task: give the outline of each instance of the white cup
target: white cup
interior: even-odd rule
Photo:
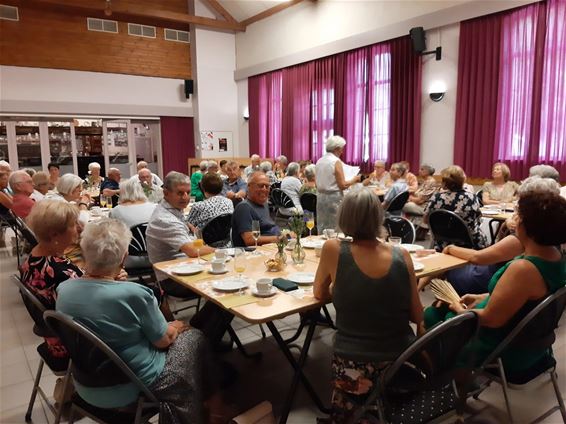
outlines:
[[[272,288],[272,280],[268,278],[261,278],[257,280],[256,285],[257,292],[260,294],[268,294],[271,292]]]
[[[329,240],[334,238],[336,233],[334,229],[324,229],[323,231],[323,235]]]
[[[226,268],[225,267],[225,261],[224,259],[220,259],[216,258],[218,259],[213,259],[211,262],[211,267],[212,271],[217,273],[224,272]]]
[[[215,259],[217,259],[225,261],[226,257],[226,250],[222,249],[217,249],[215,252]]]

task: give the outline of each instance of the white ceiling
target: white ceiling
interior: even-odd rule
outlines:
[[[218,0],[225,9],[239,22],[258,14],[279,4],[288,2],[286,0]]]

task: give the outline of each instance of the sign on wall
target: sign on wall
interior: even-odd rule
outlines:
[[[232,136],[232,132],[224,131],[200,131],[200,138],[201,140],[200,147],[202,154],[210,156],[217,153],[224,153],[231,152],[233,143]]]

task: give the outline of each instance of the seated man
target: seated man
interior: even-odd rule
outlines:
[[[112,202],[112,206],[117,206],[119,201],[119,185],[121,177],[121,173],[119,169],[115,168],[110,168],[107,175],[107,179],[103,181],[100,187],[100,193],[105,196],[111,197]]]
[[[246,197],[247,190],[247,186],[246,182],[242,179],[239,166],[236,162],[231,161],[226,164],[226,170],[228,178],[224,180],[224,184],[222,192],[222,195],[233,201],[240,201]]]
[[[254,153],[251,157],[251,164],[244,169],[244,177],[247,179],[251,174],[253,172],[260,170],[261,159],[259,155],[255,154]]]
[[[401,193],[408,190],[408,185],[405,179],[406,174],[407,170],[405,166],[401,163],[395,163],[391,165],[390,172],[390,176],[393,183],[392,185],[386,193],[382,204],[383,208],[387,210],[388,207],[395,197]]]
[[[34,190],[32,178],[27,172],[19,170],[12,173],[9,179],[9,184],[13,192],[12,204],[11,209],[14,213],[16,215],[21,218],[26,218],[29,214],[35,203],[30,197]]]
[[[152,174],[150,170],[146,168],[143,168],[138,171],[138,178],[142,186],[144,193],[147,198],[149,202],[158,203],[162,200],[163,196],[163,189],[159,186],[153,183]]]
[[[256,244],[261,245],[276,242],[277,238],[280,233],[280,229],[271,218],[267,204],[268,200],[270,187],[269,178],[261,171],[256,171],[251,174],[248,180],[248,192],[247,199],[236,206],[232,219],[232,242],[235,247],[254,246],[255,241],[252,235],[252,221],[256,220],[260,222],[261,234]]]
[[[152,264],[159,262],[187,256],[192,257],[197,257],[197,251],[193,246],[188,226],[184,222],[183,212],[189,203],[191,186],[189,178],[181,173],[172,171],[165,178],[163,186],[163,199],[156,207],[150,218],[146,232],[146,240],[149,259]],[[166,293],[178,297],[193,297],[193,292],[169,279],[166,274],[156,271],[156,275]],[[201,255],[213,252],[213,248],[205,246],[200,249]]]
[[[201,190],[199,184],[207,170],[208,166],[208,160],[202,160],[199,165],[199,170],[193,173],[190,178],[191,190],[190,194],[194,197],[196,202],[202,201],[204,199],[204,195]]]
[[[155,186],[161,187],[163,184],[163,182],[158,175],[154,174],[154,173],[150,171],[152,178],[152,184],[157,185]],[[148,163],[145,161],[139,161],[137,164],[137,168],[138,174],[137,174],[139,177],[139,171],[143,169],[149,169],[148,167]]]

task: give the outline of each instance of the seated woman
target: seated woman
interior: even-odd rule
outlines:
[[[182,321],[167,322],[157,307],[157,302],[151,290],[139,284],[113,281],[113,276],[120,271],[121,264],[126,256],[131,233],[124,223],[111,219],[103,219],[87,224],[82,234],[81,247],[85,258],[86,272],[82,278],[69,280],[58,287],[56,309],[85,324],[113,349],[161,402],[160,413],[160,422],[173,423],[204,423],[204,403],[216,391],[213,382],[214,368],[210,366],[211,357],[207,350],[204,337],[200,331],[188,328]],[[139,391],[133,383],[109,387],[85,387],[75,381],[75,387],[80,396],[90,404],[104,408],[120,408],[131,404],[137,400]]]
[[[385,189],[389,187],[393,182],[390,177],[390,173],[386,171],[385,167],[386,165],[385,161],[380,160],[376,160],[374,164],[374,171],[369,174],[367,178],[363,182],[363,186],[374,185],[381,189]]]
[[[300,201],[300,195],[299,193],[302,186],[301,180],[299,178],[299,173],[300,165],[296,162],[292,162],[288,164],[286,175],[281,182],[281,189],[292,201],[294,206],[289,208],[279,207],[279,213],[284,216],[291,216],[297,213],[302,214],[303,210]]]
[[[480,230],[481,220],[481,212],[479,202],[475,194],[468,192],[463,189],[463,185],[465,178],[462,168],[456,165],[452,165],[442,170],[441,173],[443,190],[432,195],[425,209],[425,214],[422,221],[427,224],[431,212],[440,209],[444,209],[455,213],[462,218],[468,227],[471,233],[473,243],[476,248],[483,248],[487,246],[487,236]],[[436,250],[441,251],[446,245],[442,243],[435,243]]]
[[[484,184],[482,188],[483,203],[486,205],[515,201],[518,187],[517,182],[510,181],[510,169],[505,163],[495,163],[492,170],[492,176],[493,180]]]
[[[38,244],[32,249],[30,254],[20,268],[21,280],[38,298],[48,309],[55,309],[56,291],[59,284],[70,278],[79,278],[84,273],[62,254],[68,246],[77,241],[78,237],[78,220],[79,212],[76,206],[51,200],[44,200],[36,204],[28,216],[27,222],[38,240]],[[67,353],[58,338],[46,338],[48,350],[53,357],[66,357]]]
[[[314,294],[317,299],[327,300],[331,299],[335,307],[337,332],[335,340],[332,367],[334,386],[332,401],[332,422],[341,423],[347,422],[357,408],[363,404],[364,396],[372,390],[372,383],[386,361],[394,360],[416,336],[408,323],[422,324],[422,306],[416,290],[415,275],[411,258],[406,250],[383,243],[375,238],[382,232],[384,213],[377,195],[367,188],[346,195],[341,204],[338,215],[338,224],[345,234],[353,238],[353,242],[330,240],[324,244],[314,283]]]
[[[446,306],[427,308],[425,312],[425,324],[427,328],[458,313],[462,313],[471,309],[479,315],[481,328],[478,338],[467,346],[466,353],[475,359],[475,363],[481,363],[516,325],[518,321],[527,315],[542,299],[566,285],[566,262],[557,246],[566,241],[566,200],[553,193],[543,192],[530,192],[520,196],[516,221],[516,235],[524,248],[524,253],[508,263],[493,275],[490,282],[488,293],[482,294],[469,294],[462,297],[461,303],[449,304],[450,312]],[[514,348],[505,352],[502,357],[505,370],[511,373],[528,370],[549,355],[548,349],[528,349]]]
[[[305,193],[310,193],[317,194],[316,179],[316,167],[313,163],[305,167],[304,172],[304,176],[305,180],[299,191],[299,196]]]

